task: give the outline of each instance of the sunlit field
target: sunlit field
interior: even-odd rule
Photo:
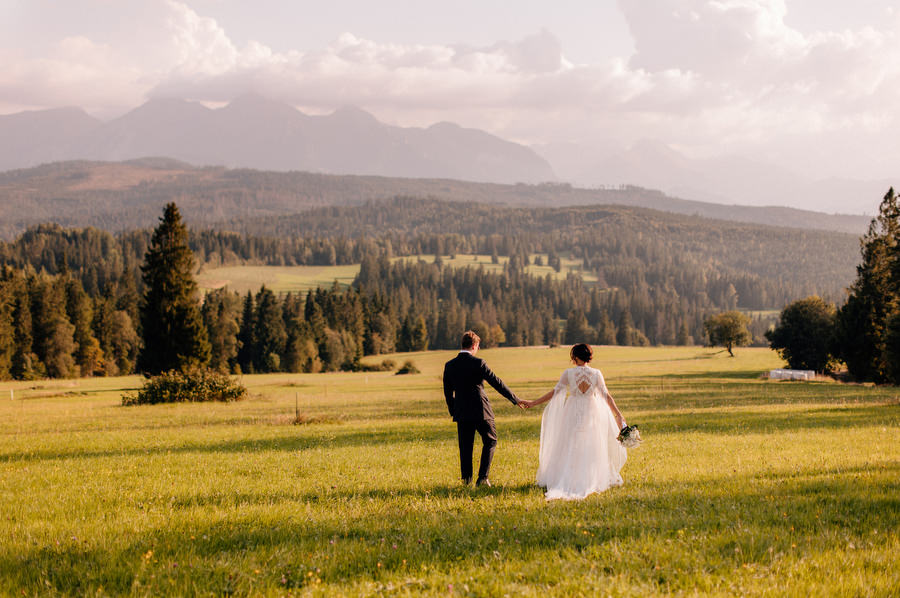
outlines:
[[[277,293],[302,293],[320,287],[328,288],[335,282],[344,287],[350,286],[359,271],[359,264],[335,266],[274,266],[248,265],[213,267],[204,266],[195,277],[202,292],[227,286],[231,290],[244,294],[248,291],[257,292],[263,284]]]
[[[243,294],[249,291],[256,292],[264,284],[277,293],[302,293],[318,287],[329,288],[335,281],[342,287],[350,286],[359,271],[360,264],[333,266],[279,266],[245,265],[213,267],[204,265],[196,276],[199,288],[204,291],[225,287]],[[596,282],[596,275],[582,270],[582,261],[562,256],[559,273],[547,265],[547,254],[532,254],[531,258],[532,264],[524,269],[530,274],[543,277],[549,274],[552,278],[565,279],[570,271],[578,274],[588,285]],[[509,257],[499,256],[497,264],[492,263],[491,255],[458,255],[441,257],[444,263],[454,267],[482,267],[486,270],[501,272]],[[435,260],[435,255],[422,255],[394,259],[399,260],[423,260],[430,263]],[[539,257],[545,265],[535,265],[534,260]]]
[[[759,374],[783,364],[766,349],[737,349],[735,358],[707,348],[600,348],[594,356],[629,423],[640,425],[645,445],[629,452],[624,485],[577,502],[546,502],[533,481],[537,465],[540,408],[522,413],[491,391],[500,438],[489,488],[462,487],[459,479],[455,431],[440,391],[441,368],[453,351],[393,356],[400,363],[410,356],[423,373],[397,377],[390,372],[244,376],[252,398],[238,403],[121,407],[121,394],[140,385],[137,377],[0,384],[0,595],[438,595],[442,596],[659,595],[896,596],[900,589],[900,389],[821,382],[769,382]],[[496,372],[523,398],[535,398],[552,387],[567,364],[567,348],[511,348],[481,351]],[[292,425],[297,408],[311,424]]]

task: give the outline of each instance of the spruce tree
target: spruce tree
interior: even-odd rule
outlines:
[[[248,291],[244,299],[242,314],[238,335],[238,340],[237,365],[241,373],[251,373],[254,371],[253,366],[253,357],[255,350],[255,305],[252,293]]]
[[[228,373],[233,369],[238,352],[239,312],[241,301],[239,295],[224,288],[214,290],[207,294],[201,311],[211,347],[211,355],[210,368],[223,373]]]
[[[77,347],[74,338],[75,326],[69,322],[65,309],[66,299],[64,281],[59,277],[52,279],[42,276],[31,279],[30,284],[32,327],[34,336],[33,347],[38,358],[45,368],[48,376],[55,378],[71,377],[77,375],[76,364],[74,356]]]
[[[254,353],[254,366],[256,372],[275,372],[281,370],[281,358],[285,349],[286,335],[280,302],[271,290],[263,286],[257,294],[256,299],[256,306],[254,335],[256,346]]]
[[[145,288],[140,314],[143,343],[138,365],[142,371],[151,375],[173,370],[185,371],[205,367],[210,361],[210,347],[200,311],[197,285],[193,277],[194,259],[188,244],[188,233],[175,203],[169,203],[154,232],[141,269]]]
[[[879,213],[871,222],[868,230],[861,240],[862,261],[857,267],[857,279],[850,288],[850,295],[837,314],[836,339],[837,353],[846,364],[851,375],[856,379],[883,382],[894,380],[894,366],[890,360],[897,344],[894,338],[892,320],[900,314],[900,278],[897,263],[900,250],[900,200],[891,187],[879,207]]]
[[[74,326],[74,340],[76,344],[75,359],[81,376],[90,376],[103,372],[103,353],[99,341],[95,336],[91,325],[94,318],[94,303],[84,290],[80,281],[67,272],[62,275],[65,282],[66,304],[66,311],[69,320]]]

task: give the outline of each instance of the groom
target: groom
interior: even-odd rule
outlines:
[[[476,485],[491,486],[488,476],[493,455],[497,442],[497,435],[492,408],[483,387],[483,382],[486,381],[513,404],[523,408],[515,394],[495,375],[483,360],[475,356],[480,346],[480,338],[474,331],[467,331],[462,335],[460,352],[456,357],[446,363],[443,375],[444,393],[449,412],[457,424],[461,469],[461,474],[464,484],[468,485],[472,478],[472,459],[475,433],[478,432],[482,439],[483,445]]]

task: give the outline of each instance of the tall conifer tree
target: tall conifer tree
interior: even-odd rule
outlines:
[[[159,225],[154,232],[141,269],[146,287],[140,313],[144,346],[140,355],[140,369],[146,373],[155,374],[171,370],[187,370],[206,366],[210,360],[210,347],[200,311],[197,285],[193,277],[194,259],[188,244],[188,233],[175,203],[168,203]]]
[[[866,235],[861,238],[862,263],[857,266],[857,278],[851,287],[847,303],[838,311],[836,332],[839,355],[855,378],[877,382],[894,381],[895,366],[891,360],[894,352],[893,318],[900,317],[900,278],[896,264],[900,257],[900,197],[890,188],[879,207],[879,213],[871,222]]]

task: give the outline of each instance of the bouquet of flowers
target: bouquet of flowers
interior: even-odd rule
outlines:
[[[629,426],[625,426],[620,432],[617,439],[625,448],[634,448],[640,446],[642,439],[637,425],[631,425]]]

